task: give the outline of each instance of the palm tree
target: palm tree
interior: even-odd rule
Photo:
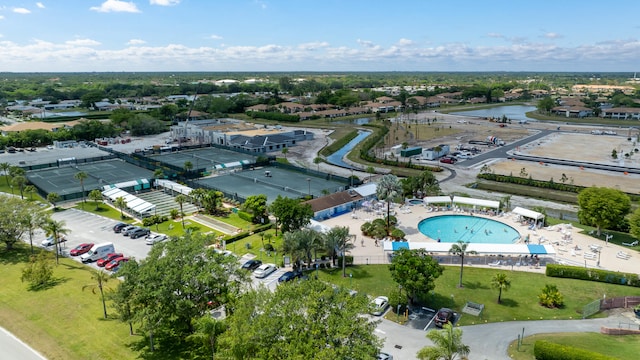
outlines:
[[[0,170],[2,170],[5,176],[5,181],[6,179],[7,186],[9,186],[9,171],[12,165],[6,162],[2,162],[4,163],[0,163]]]
[[[198,189],[193,189],[189,194],[190,197],[195,201],[198,206],[198,207],[202,207],[204,197],[205,197],[207,192],[208,191],[203,188],[196,188]]]
[[[124,215],[123,210],[127,205],[127,203],[124,198],[125,197],[119,197],[115,199],[114,204],[116,207],[120,209],[121,213],[121,219],[124,219]]]
[[[74,175],[74,178],[80,182],[82,190],[82,192],[83,204],[85,201],[85,195],[84,180],[87,179],[88,176],[86,172],[80,171]]]
[[[55,192],[52,192],[47,194],[47,201],[51,203],[54,208],[54,211],[56,208],[56,204],[60,199],[60,198],[59,194]]]
[[[29,236],[31,252],[32,254],[34,253],[33,244],[33,238],[34,232],[36,228],[42,228],[48,219],[47,215],[40,211],[34,211],[32,212],[25,213],[24,222]]]
[[[301,245],[302,237],[300,231],[295,231],[291,232],[283,233],[283,242],[282,246],[283,252],[291,254],[291,258],[295,268],[299,267],[301,262],[305,255],[305,253]]]
[[[349,227],[333,227],[325,236],[326,240],[331,238],[331,242],[335,243],[334,252],[335,254],[335,248],[337,248],[341,254],[342,258],[342,265],[343,277],[346,277],[346,252],[354,248],[355,246],[352,241],[352,237],[349,233]]]
[[[193,163],[190,161],[185,161],[184,166],[184,168],[186,172],[190,172],[193,168]]]
[[[511,284],[511,282],[507,277],[506,273],[498,273],[493,276],[493,277],[491,281],[491,286],[495,289],[499,289],[498,305],[499,304],[501,303],[501,295],[503,290],[506,291],[510,288]]]
[[[216,338],[225,331],[226,326],[222,321],[212,318],[208,313],[193,322],[195,331],[187,337],[187,340],[194,340],[206,344],[211,350],[212,359],[215,359]]]
[[[175,202],[179,204],[180,210],[180,214],[182,222],[182,227],[184,230],[185,225],[184,223],[184,219],[183,204],[189,200],[188,197],[182,194],[180,194],[175,197]]]
[[[91,288],[93,293],[95,294],[95,290],[98,289],[100,293],[103,306],[104,319],[107,319],[107,311],[105,298],[104,294],[104,290],[103,288],[105,283],[107,283],[110,277],[107,273],[101,270],[91,270],[91,278],[94,282],[93,284],[85,285],[82,288],[83,292],[87,288]]]
[[[36,187],[33,185],[28,185],[24,187],[24,192],[29,195],[29,200],[33,200],[33,195],[36,191]]]
[[[52,219],[48,219],[42,227],[42,229],[46,232],[47,236],[53,236],[54,240],[56,256],[56,264],[60,264],[59,263],[60,241],[62,236],[69,233],[69,229],[65,227],[66,223],[63,221],[57,221]]]
[[[317,166],[317,170],[319,173],[319,169],[320,163],[324,160],[321,157],[315,157],[313,161]]]
[[[390,204],[402,191],[402,186],[399,180],[396,176],[391,174],[388,174],[383,176],[380,180],[377,185],[376,192],[378,199],[387,202],[387,229],[390,229]]]
[[[153,174],[153,178],[156,179],[155,183],[156,191],[158,186],[157,180],[162,178],[164,177],[164,173],[162,169],[161,168],[157,168],[154,172]]]
[[[462,282],[463,274],[464,259],[465,255],[470,254],[477,254],[477,252],[472,250],[466,250],[470,242],[465,242],[461,240],[458,240],[457,243],[453,244],[448,252],[461,258],[461,264],[459,284],[458,287],[462,288],[463,286]]]
[[[102,200],[103,200],[102,192],[100,190],[96,189],[93,189],[88,195],[89,199],[92,201],[94,201],[96,206],[95,210],[97,211],[99,209],[99,205]]]
[[[20,192],[21,198],[22,199],[24,199],[24,190],[27,180],[24,176],[20,175],[16,175],[18,176],[14,176],[11,182],[12,186],[18,188]]]
[[[285,160],[287,158],[287,154],[289,150],[287,149],[289,148],[285,147],[281,150],[282,154],[285,156]]]
[[[431,331],[427,333],[426,337],[434,343],[434,346],[428,346],[421,349],[417,355],[418,359],[423,360],[454,360],[459,356],[464,359],[470,352],[470,347],[462,343],[462,329],[454,329],[451,323],[448,323],[443,326],[443,330],[435,331]]]

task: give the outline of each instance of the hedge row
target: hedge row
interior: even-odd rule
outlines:
[[[482,173],[477,175],[478,178],[500,182],[524,185],[547,189],[578,193],[585,188],[584,187],[570,184],[558,183],[550,181],[535,180],[531,178],[526,178],[509,175],[503,175],[491,173]]]
[[[550,277],[568,278],[616,284],[625,285],[635,287],[640,287],[640,279],[637,274],[617,272],[597,269],[574,266],[554,264],[548,264],[546,267],[546,275]]]
[[[232,235],[230,235],[224,238],[226,244],[229,244],[247,237],[253,234],[263,232],[272,228],[273,224],[265,224],[267,225],[262,225],[253,229],[252,231],[248,231],[242,232],[238,234]]]
[[[534,355],[536,360],[614,360],[617,359],[603,354],[569,346],[557,344],[542,340],[540,340],[535,342],[534,347]]]
[[[251,111],[246,113],[252,118],[259,118],[268,120],[272,120],[286,122],[300,122],[300,117],[297,115],[290,115],[277,112],[267,112]]]
[[[339,150],[356,137],[358,136],[358,130],[352,130],[351,132],[324,148],[320,151],[320,155],[324,156],[328,156],[334,153]]]

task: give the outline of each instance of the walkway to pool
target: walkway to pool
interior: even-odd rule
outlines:
[[[637,273],[640,254],[628,248],[612,244],[607,244],[603,241],[581,233],[583,229],[573,228],[568,224],[534,230],[529,230],[529,227],[520,223],[516,215],[510,214],[501,217],[475,213],[474,216],[479,216],[502,222],[511,226],[518,231],[523,239],[529,236],[529,245],[542,245],[549,255],[538,255],[542,265],[547,261],[577,266],[584,266],[633,273]],[[382,264],[389,263],[394,243],[382,241],[378,246],[373,238],[363,236],[360,227],[364,223],[384,216],[358,209],[355,213],[349,213],[321,222],[326,226],[346,226],[350,228],[350,233],[356,235],[355,248],[351,251],[355,264]],[[459,262],[458,257],[448,256],[448,250],[452,243],[439,243],[419,232],[418,224],[422,219],[443,214],[457,214],[452,211],[429,212],[426,207],[419,205],[404,207],[409,211],[401,211],[397,203],[394,209],[399,222],[398,227],[405,232],[409,247],[414,248],[422,245],[444,264]],[[526,253],[524,241],[517,244],[484,244],[495,248],[504,250],[491,255],[473,257],[483,261],[471,261],[472,266],[492,266],[500,268],[544,272],[544,265],[536,267],[531,257],[517,256]],[[479,249],[484,253],[490,252],[488,249]],[[596,252],[591,248],[599,245]],[[465,262],[471,259],[465,258]]]

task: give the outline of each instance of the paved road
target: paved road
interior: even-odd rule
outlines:
[[[24,360],[42,360],[47,358],[44,357],[3,328],[0,326],[0,360],[13,360],[17,359]]]
[[[477,164],[493,158],[506,158],[511,156],[507,153],[520,146],[529,143],[549,135],[555,131],[547,130],[540,130],[538,133],[520,140],[505,145],[500,147],[494,148],[490,151],[484,152],[464,161],[459,162],[460,166],[467,167],[471,167]]]

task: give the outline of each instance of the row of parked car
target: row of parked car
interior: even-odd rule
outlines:
[[[70,251],[70,256],[80,256],[81,261],[84,263],[95,262],[98,267],[102,267],[108,270],[115,272],[122,263],[126,262],[130,259],[121,253],[116,253],[113,244],[109,242],[98,244],[90,243],[83,243],[77,246]]]
[[[118,223],[113,227],[114,233],[119,233],[132,239],[134,239],[145,236],[145,237],[150,235],[150,231],[149,229],[124,223]]]
[[[252,271],[254,276],[257,278],[264,278],[276,271],[278,269],[276,265],[268,263],[263,265],[262,261],[256,259],[252,259],[245,262],[242,266],[242,268],[248,271]],[[307,277],[299,270],[294,270],[292,271],[288,271],[283,274],[277,279],[279,283],[291,281],[297,279],[303,279]]]

